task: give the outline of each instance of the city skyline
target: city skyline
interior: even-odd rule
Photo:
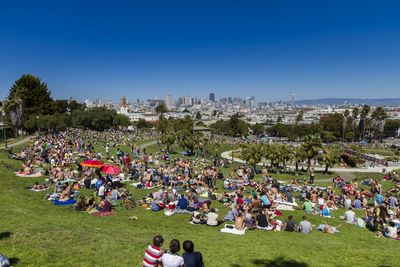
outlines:
[[[190,95],[207,95],[212,91],[218,96],[254,96],[260,101],[290,101],[292,93],[296,94],[296,99],[314,99],[330,97],[381,98],[394,98],[399,96],[400,44],[400,21],[397,14],[400,3],[391,0],[382,5],[360,1],[336,1],[332,3],[313,1],[304,4],[287,1],[273,2],[255,2],[247,5],[222,1],[217,3],[205,2],[201,5],[170,3],[151,4],[122,1],[112,5],[106,1],[97,1],[93,13],[93,3],[72,1],[54,3],[50,1],[37,3],[23,1],[4,3],[1,10],[0,23],[8,26],[0,28],[0,99],[6,97],[13,82],[25,73],[32,73],[48,84],[54,98],[65,99],[72,97],[81,100],[98,97],[117,101],[123,94],[129,99],[143,99],[159,97],[169,94],[177,96]],[[19,14],[18,20],[13,16]]]

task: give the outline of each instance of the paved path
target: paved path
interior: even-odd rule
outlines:
[[[139,145],[141,149],[142,149],[149,146],[156,144],[157,144],[157,141],[155,140],[153,141]]]
[[[347,174],[350,173],[358,172],[363,173],[383,173],[383,168],[387,171],[392,171],[390,170],[398,169],[398,167],[369,167],[367,168],[329,168],[329,171],[334,172]],[[236,162],[245,164],[246,163],[244,160],[237,158],[231,158],[233,157],[229,155],[232,151],[226,151],[222,153],[221,152],[221,157]],[[315,167],[314,169],[317,171],[323,171],[326,169],[323,167]],[[288,164],[288,167],[295,168],[294,166],[289,166]],[[262,163],[260,163],[256,165],[262,165]]]
[[[28,142],[34,137],[32,136],[28,136],[23,139],[16,142],[11,143],[7,145],[9,148],[12,147],[17,146],[24,143]],[[5,149],[5,145],[1,145],[3,146],[0,146],[0,149]]]

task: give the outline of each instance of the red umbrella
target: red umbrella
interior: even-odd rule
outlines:
[[[95,159],[93,160],[87,160],[81,163],[82,166],[89,167],[99,168],[105,165],[101,162]]]
[[[101,169],[102,172],[109,174],[118,174],[122,171],[116,166],[110,165],[104,165]]]

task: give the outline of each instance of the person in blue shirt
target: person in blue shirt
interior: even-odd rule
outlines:
[[[377,193],[375,198],[377,203],[378,204],[382,204],[383,200],[383,196],[379,193]]]
[[[184,252],[182,256],[184,260],[184,266],[187,267],[204,267],[203,258],[201,253],[199,252],[194,252],[194,245],[192,241],[188,240],[187,240],[183,242],[183,248],[185,252]]]
[[[269,199],[265,193],[263,193],[263,194],[260,199],[261,199],[262,202],[264,206],[268,207],[272,204],[271,203]]]
[[[182,194],[180,198],[179,197],[177,205],[180,210],[186,210],[188,205],[188,201],[186,197]]]
[[[356,200],[355,198],[354,204],[354,208],[357,209],[362,209],[362,203],[360,199],[358,197]]]

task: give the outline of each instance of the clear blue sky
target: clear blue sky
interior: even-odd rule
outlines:
[[[100,97],[117,100],[124,94],[128,99],[162,97],[170,92],[174,97],[186,95],[203,97],[214,91],[217,98],[224,96],[255,96],[260,100],[287,100],[292,92],[299,99],[330,97],[362,97],[367,98],[400,97],[400,1],[299,1],[271,0],[249,1],[81,1],[53,1],[2,1],[0,8],[0,99],[6,96],[12,83],[24,73],[31,73],[40,77],[48,84],[54,98],[67,98],[71,96],[80,99]]]

